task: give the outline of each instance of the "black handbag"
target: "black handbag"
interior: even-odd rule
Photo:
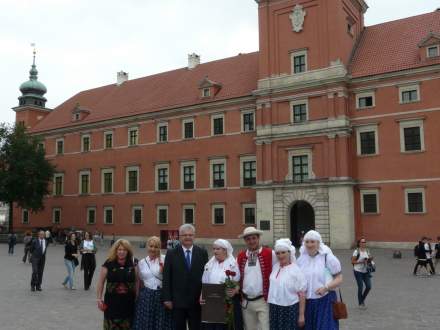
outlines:
[[[77,267],[79,264],[79,262],[77,258],[75,256],[72,261],[73,261],[75,267]]]

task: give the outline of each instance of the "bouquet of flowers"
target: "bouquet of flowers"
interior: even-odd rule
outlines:
[[[226,318],[226,322],[228,330],[233,330],[235,329],[234,318],[234,309],[233,298],[228,296],[226,293],[225,298]],[[225,272],[226,276],[225,283],[226,290],[230,289],[234,289],[237,287],[238,283],[232,279],[235,275],[236,277],[236,272],[230,270],[226,270]]]

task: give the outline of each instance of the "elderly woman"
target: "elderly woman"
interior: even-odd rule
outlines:
[[[302,328],[305,323],[305,319],[304,315],[305,309],[305,295],[307,284],[305,277],[295,262],[295,249],[292,243],[289,239],[280,239],[276,241],[274,249],[277,257],[277,262],[273,267],[270,277],[270,283],[268,299],[270,318],[270,330],[294,330]]]
[[[321,236],[318,232],[311,230],[304,237],[303,245],[300,250],[301,254],[297,262],[305,277],[307,282],[305,321],[305,330],[335,330],[339,329],[339,322],[333,318],[332,304],[338,299],[334,290],[341,285],[342,281],[341,265],[339,261],[333,254],[331,250],[323,242]]]
[[[132,245],[126,240],[118,239],[112,246],[109,252],[108,258],[102,266],[97,285],[97,298],[98,308],[104,312],[104,330],[117,329],[121,330],[126,329],[131,329],[135,306],[136,292],[136,267],[134,262]],[[106,287],[104,301],[102,298],[104,283],[106,283]]]
[[[148,239],[146,243],[148,255],[138,262],[138,270],[137,291],[139,292],[137,302],[133,330],[164,330],[173,329],[172,320],[172,315],[170,310],[166,310],[161,301],[163,270],[165,256],[161,254],[161,242],[158,237],[154,236]]]
[[[242,329],[242,325],[241,310],[236,308],[235,307],[239,307],[239,286],[240,274],[238,265],[233,255],[233,248],[229,241],[222,239],[218,239],[213,244],[213,256],[205,266],[202,281],[203,284],[221,284],[225,283],[227,277],[226,272],[229,271],[236,274],[230,277],[231,280],[237,283],[236,288],[227,288],[227,295],[233,299],[234,304],[234,321],[235,325],[234,329]],[[216,330],[220,330],[227,329],[227,324],[210,323],[203,323],[203,329]],[[201,304],[203,304],[203,297],[201,297]],[[241,311],[237,314],[236,310]]]

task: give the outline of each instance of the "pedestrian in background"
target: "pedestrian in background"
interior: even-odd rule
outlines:
[[[357,243],[357,247],[354,251],[351,262],[352,262],[354,274],[358,289],[358,303],[360,308],[365,308],[365,300],[367,296],[371,289],[371,274],[367,270],[368,262],[371,262],[373,258],[369,251],[366,247],[366,243],[367,243],[365,238],[361,238]],[[365,290],[362,288],[365,284]]]
[[[437,243],[435,245],[435,266],[437,266],[437,265],[440,261],[440,236],[438,236],[437,239]]]
[[[62,284],[65,288],[69,288],[71,290],[75,290],[74,283],[74,279],[75,269],[79,263],[78,259],[79,255],[78,252],[78,246],[75,233],[71,233],[68,235],[68,239],[65,245],[65,252],[64,261],[67,271],[67,275]]]
[[[84,232],[84,240],[80,243],[79,250],[81,254],[81,269],[84,273],[84,290],[89,290],[92,281],[96,266],[96,257],[95,257],[97,250],[96,243],[92,238],[90,232]]]
[[[427,264],[425,248],[425,243],[427,242],[427,238],[426,237],[422,237],[421,239],[415,247],[414,250],[414,254],[416,258],[416,264],[413,271],[413,275],[417,275],[418,270],[420,266],[425,267],[426,271],[429,273],[428,269],[427,268]]]
[[[26,231],[23,239],[24,247],[24,255],[22,259],[23,263],[26,263],[27,259],[30,263],[31,252],[30,254],[30,248],[32,240],[32,234],[30,231]]]
[[[17,243],[17,235],[13,232],[12,232],[8,234],[8,253],[9,255],[13,255],[14,253],[14,248]]]
[[[43,274],[45,265],[46,255],[48,244],[47,240],[45,238],[45,233],[43,230],[39,230],[37,239],[32,240],[30,248],[32,268],[31,287],[31,291],[42,291],[41,285],[42,285]]]
[[[435,275],[435,270],[432,259],[433,258],[433,254],[432,245],[431,246],[432,239],[431,238],[427,238],[425,243],[424,246],[426,257],[426,261],[430,268],[430,273],[431,275]]]

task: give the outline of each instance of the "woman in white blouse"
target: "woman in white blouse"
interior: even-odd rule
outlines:
[[[295,249],[292,243],[289,239],[280,239],[276,241],[274,248],[278,262],[274,265],[270,277],[270,282],[268,299],[270,314],[270,330],[294,330],[302,328],[305,323],[305,295],[307,284],[305,277],[295,262]]]
[[[333,254],[331,250],[323,242],[321,236],[318,232],[311,230],[304,237],[303,244],[300,250],[301,254],[297,262],[305,277],[307,282],[305,322],[305,330],[339,330],[339,325],[338,321],[334,319],[332,305],[337,299],[335,289],[341,285],[342,281],[341,265],[339,261]]]
[[[136,304],[136,308],[134,321],[132,330],[162,330],[173,329],[171,312],[165,309],[161,301],[162,277],[165,256],[161,254],[161,240],[157,237],[153,236],[148,239],[146,244],[148,255],[138,262],[138,280],[137,284],[138,298]]]
[[[242,329],[242,320],[239,299],[239,286],[240,274],[238,265],[233,255],[233,248],[229,241],[222,239],[217,239],[213,244],[213,256],[205,266],[204,272],[202,278],[202,284],[221,284],[225,283],[227,276],[225,271],[230,271],[236,274],[231,276],[231,280],[237,283],[236,287],[231,289],[227,289],[227,295],[233,298],[234,306],[239,307],[234,309],[234,313],[235,329]],[[222,330],[227,328],[225,324],[211,323],[203,323],[203,329],[216,330]],[[205,303],[202,296],[201,298],[201,304]],[[239,315],[235,312],[236,310],[240,311]]]

